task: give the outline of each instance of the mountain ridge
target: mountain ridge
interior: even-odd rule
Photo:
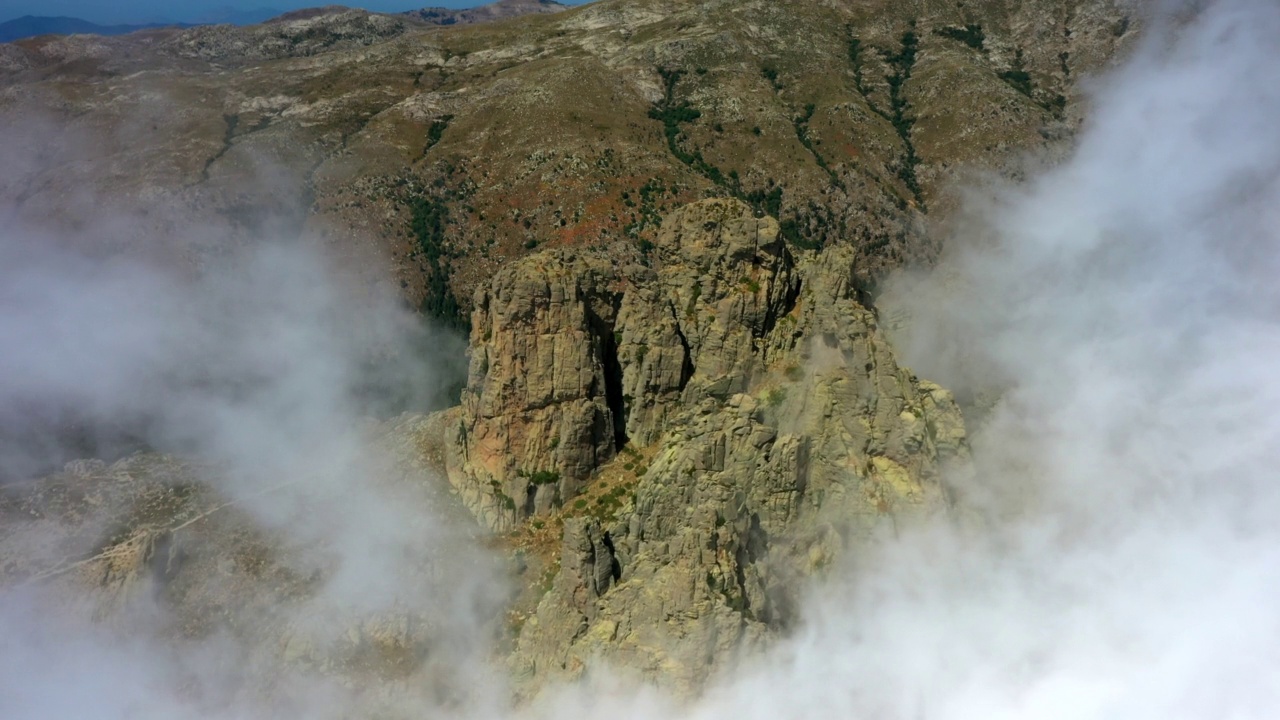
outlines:
[[[390,274],[412,302],[451,323],[461,322],[476,284],[507,261],[542,246],[609,244],[630,255],[652,242],[661,214],[706,194],[736,197],[781,220],[784,238],[808,246],[847,241],[859,248],[861,281],[871,291],[882,272],[936,253],[923,229],[926,209],[946,209],[948,180],[956,170],[980,167],[1015,175],[1027,149],[1064,146],[1081,116],[1073,80],[1103,66],[1133,33],[1126,11],[1101,0],[1020,4],[992,0],[965,10],[939,1],[908,9],[885,4],[845,9],[812,2],[738,4],[665,0],[607,0],[590,5],[493,23],[428,27],[407,18],[341,10],[266,26],[156,31],[154,39],[107,38],[89,48],[65,41],[9,46],[0,53],[0,80],[14,97],[65,96],[88,133],[145,96],[167,96],[194,116],[180,126],[158,117],[159,138],[137,160],[167,177],[155,190],[186,206],[199,222],[248,230],[252,219],[284,215],[316,232],[358,237],[386,249]],[[254,157],[272,157],[275,178],[262,194],[242,192],[259,174]],[[31,192],[25,208],[37,214],[43,193]],[[91,72],[119,79],[95,84]],[[33,180],[19,175],[10,184],[25,187]],[[108,143],[90,153],[121,152]],[[116,107],[101,95],[110,83]]]
[[[177,28],[192,27],[191,23],[162,23],[102,25],[77,18],[57,16],[58,17],[27,15],[0,23],[0,44],[31,37],[50,35],[87,34],[109,36],[161,28]]]
[[[551,0],[495,0],[497,1],[469,8],[428,7],[417,10],[407,11],[400,14],[434,25],[451,25],[490,22],[529,14],[562,12],[571,6]]]

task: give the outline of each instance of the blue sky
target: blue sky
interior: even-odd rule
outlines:
[[[282,11],[328,4],[325,0],[0,0],[0,22],[27,15],[76,17],[102,24],[137,23],[160,21],[195,21],[230,8],[238,10],[251,10],[265,7]],[[466,7],[481,4],[489,0],[355,0],[339,3],[371,10],[389,12],[409,10],[429,6]],[[582,0],[559,0],[568,4],[579,4]]]

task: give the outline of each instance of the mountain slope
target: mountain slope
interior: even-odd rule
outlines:
[[[457,8],[431,7],[405,12],[404,15],[435,25],[471,24],[496,21],[530,14],[559,12],[568,9],[569,6],[550,0],[499,0],[495,2],[471,8]]]
[[[944,206],[947,178],[959,167],[1005,168],[1026,150],[1068,136],[1078,117],[1073,80],[1103,66],[1132,32],[1124,11],[1103,0],[954,3],[932,0],[908,7],[886,1],[848,7],[803,0],[737,3],[684,0],[607,0],[587,6],[490,24],[431,29],[410,20],[340,9],[265,26],[196,28],[141,38],[28,42],[0,50],[2,111],[10,118],[30,114],[85,140],[74,152],[50,146],[33,173],[10,175],[0,196],[21,201],[21,215],[35,222],[78,214],[60,198],[69,181],[103,194],[86,213],[115,198],[155,197],[151,223],[181,207],[183,220],[251,233],[268,220],[383,248],[390,258],[372,277],[394,277],[415,304],[455,322],[475,286],[509,259],[546,245],[608,245],[635,254],[653,239],[659,215],[680,203],[710,195],[737,197],[781,221],[784,236],[798,247],[850,242],[859,254],[860,281],[869,286],[882,270],[935,253],[920,231],[923,210]]]

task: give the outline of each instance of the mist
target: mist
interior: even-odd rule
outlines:
[[[976,473],[952,480],[957,506],[950,524],[919,528],[855,562],[811,599],[806,629],[746,683],[785,689],[742,702],[734,684],[715,697],[740,717],[995,717],[1262,718],[1280,713],[1280,619],[1271,600],[1280,588],[1280,494],[1274,478],[1280,437],[1280,383],[1273,372],[1280,338],[1276,283],[1280,151],[1273,120],[1280,111],[1280,81],[1271,70],[1280,59],[1280,6],[1242,0],[1163,7],[1124,66],[1087,84],[1089,113],[1074,153],[1064,163],[1017,187],[989,181],[967,188],[965,210],[934,272],[897,278],[884,303],[911,318],[899,348],[913,369],[973,400],[970,418]]]
[[[881,308],[910,318],[895,340],[914,372],[951,388],[967,402],[975,467],[950,479],[954,510],[855,554],[808,592],[798,629],[689,701],[672,698],[628,680],[624,669],[595,668],[581,683],[549,688],[527,705],[512,707],[496,654],[494,623],[507,594],[500,563],[456,521],[428,478],[388,466],[372,418],[439,406],[461,348],[423,325],[392,298],[358,290],[306,242],[267,238],[189,274],[132,260],[100,261],[29,228],[0,227],[0,422],[2,478],[29,477],[71,459],[82,445],[30,427],[124,428],[93,443],[125,456],[139,447],[199,459],[215,492],[281,537],[296,566],[319,568],[317,590],[277,608],[290,633],[318,647],[340,643],[345,624],[390,616],[422,619],[431,659],[398,681],[370,688],[333,673],[282,665],[278,651],[229,632],[177,639],[164,633],[164,605],[142,595],[111,624],[48,605],[37,586],[0,594],[0,703],[6,717],[361,717],[559,717],[591,714],[620,718],[1275,718],[1280,711],[1280,487],[1272,480],[1280,453],[1280,284],[1280,75],[1280,7],[1263,0],[1222,0],[1165,5],[1149,16],[1139,44],[1119,68],[1086,82],[1088,118],[1066,160],[1019,185],[988,179],[969,184],[937,267],[892,278]],[[399,387],[410,400],[389,410],[368,399],[372,366],[377,388]]]
[[[462,366],[465,342],[404,309],[401,299],[327,258],[322,245],[304,236],[263,237],[256,244],[225,242],[223,252],[186,265],[94,251],[92,237],[55,236],[11,221],[0,233],[0,504],[6,575],[21,581],[0,594],[1,702],[6,717],[47,717],[54,712],[79,717],[269,716],[288,711],[311,717],[347,717],[356,710],[457,703],[466,686],[444,679],[465,673],[468,683],[483,677],[506,587],[499,562],[480,546],[478,529],[461,522],[437,478],[392,459],[400,411],[424,412],[446,406]],[[281,651],[301,657],[358,656],[379,639],[405,656],[406,673],[436,682],[362,689],[328,661],[281,663]],[[263,586],[254,604],[191,631],[191,623],[245,599],[234,586],[256,577]],[[168,484],[192,501],[172,521],[146,509],[170,495],[148,494],[147,487]],[[73,579],[88,557],[120,557],[96,590]],[[52,499],[25,512],[17,503],[32,478],[53,473]],[[88,503],[58,500],[63,462],[94,456],[106,462],[73,462],[64,473],[81,478]],[[189,576],[185,616],[158,583]],[[197,253],[205,246],[178,236],[148,239]],[[101,227],[117,228],[130,217],[103,205]],[[137,517],[127,540],[111,512]],[[193,231],[203,242],[219,229]]]

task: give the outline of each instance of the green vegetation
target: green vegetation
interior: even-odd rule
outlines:
[[[424,155],[441,140],[444,132],[448,127],[454,116],[450,114],[446,114],[433,121],[428,130],[427,140],[426,145],[423,151]]]
[[[668,188],[657,178],[652,178],[639,188],[640,199],[639,210],[639,217],[624,226],[624,233],[632,237],[637,237],[640,231],[648,227],[660,227],[662,218],[660,210],[666,208],[658,203],[670,192],[675,192]],[[642,254],[647,254],[652,248],[652,244],[647,241],[642,241],[640,249]],[[634,203],[627,192],[623,197],[630,203],[629,207],[635,207]]]
[[[916,173],[919,161],[911,136],[915,120],[914,116],[908,114],[908,102],[905,95],[905,86],[911,75],[915,62],[918,43],[918,38],[913,29],[908,29],[901,38],[901,48],[898,53],[885,56],[893,71],[887,78],[890,94],[890,110],[889,119],[902,140],[905,148],[905,154],[899,164],[897,176],[914,196],[919,206],[923,209],[923,200]]]
[[[586,510],[588,514],[603,522],[609,522],[615,519],[627,500],[633,500],[630,484],[619,484],[607,492],[601,494],[596,497],[593,504],[587,502],[585,498],[574,502],[574,508],[578,510]]]
[[[767,64],[761,67],[762,76],[769,81],[775,91],[780,90],[784,87],[779,80],[779,73],[775,66]]]
[[[513,498],[508,495],[502,490],[499,481],[490,479],[489,484],[501,506],[510,511],[514,511],[516,506]]]
[[[852,27],[848,25],[847,30],[849,34],[848,47],[848,57],[853,68],[855,89],[865,98],[869,94],[863,85],[862,58],[861,53],[862,47],[861,40],[852,34]]]
[[[855,87],[863,97],[869,109],[890,123],[903,144],[904,152],[898,162],[895,174],[912,195],[918,207],[924,210],[924,203],[916,172],[919,162],[912,136],[915,119],[909,112],[909,105],[905,93],[905,87],[914,67],[918,45],[918,37],[914,30],[916,24],[913,20],[908,29],[901,37],[899,51],[895,53],[880,51],[891,72],[886,78],[889,91],[890,106],[887,111],[877,106],[864,84],[862,57],[862,43],[849,27],[848,56],[853,67]],[[905,209],[906,203],[902,200],[899,206]]]
[[[945,27],[934,30],[934,34],[961,42],[970,47],[980,51],[984,50],[985,35],[980,24],[967,24],[963,28],[955,27]]]
[[[207,181],[210,179],[210,167],[230,150],[240,121],[239,114],[223,114],[223,120],[225,125],[224,134],[222,141],[222,146],[217,153],[207,159],[201,173],[202,180]]]
[[[683,71],[661,68],[657,70],[664,80],[665,90],[663,100],[650,109],[649,117],[662,121],[669,151],[681,162],[698,172],[718,186],[727,187],[727,181],[720,169],[705,161],[700,151],[688,152],[681,147],[679,141],[681,124],[695,121],[701,117],[701,113],[686,102],[675,100],[675,87]]]
[[[758,213],[767,214],[779,219],[781,236],[793,245],[807,249],[820,248],[823,240],[809,237],[806,232],[810,222],[801,223],[798,217],[782,218],[782,189],[771,178],[768,182],[769,190],[757,189],[750,192],[743,192],[738,174],[732,171],[726,175],[717,167],[707,162],[700,151],[688,152],[680,146],[680,125],[701,118],[701,113],[686,102],[676,100],[676,86],[684,72],[660,67],[658,71],[664,82],[664,98],[650,109],[649,117],[663,122],[668,149],[676,159],[702,175],[729,195],[747,203]],[[777,70],[771,66],[764,66],[761,73],[772,82],[776,91],[782,87],[777,81]],[[819,158],[808,139],[807,123],[813,112],[810,108],[808,117],[802,116],[805,127],[796,129],[804,134],[806,146]],[[645,217],[643,222],[629,224],[625,230],[633,235],[649,223]],[[834,172],[826,168],[826,159],[819,159],[819,164],[838,182]],[[642,219],[644,206],[645,190],[642,186]],[[658,225],[660,220],[655,216],[653,224]],[[752,130],[759,135],[759,127]]]
[[[1015,54],[1015,58],[1011,69],[999,72],[998,76],[1016,90],[1029,98],[1033,97],[1032,77],[1026,72],[1022,50],[1018,49]]]
[[[544,470],[540,470],[530,474],[529,479],[530,483],[536,486],[548,485],[557,483],[560,479],[560,473],[554,471]]]
[[[694,318],[697,305],[703,291],[700,282],[695,281],[690,297],[685,309],[685,318],[690,321]]]
[[[759,188],[747,194],[743,198],[756,209],[776,218],[781,214],[782,190],[781,186],[774,186],[770,180],[771,189],[767,192]]]
[[[557,558],[547,569],[544,573],[540,585],[541,590],[544,595],[552,589],[555,579],[558,575],[561,568],[561,561]]]
[[[410,230],[416,241],[420,257],[425,259],[429,273],[426,291],[420,308],[423,313],[437,320],[446,326],[464,332],[470,332],[470,321],[449,285],[449,280],[452,270],[451,261],[446,255],[446,227],[449,222],[449,210],[443,198],[426,195],[419,195],[410,201]]]
[[[787,396],[786,390],[782,388],[773,388],[766,393],[765,400],[766,405],[771,408],[777,408],[784,402]]]
[[[1062,119],[1067,101],[1066,97],[1060,93],[1041,92],[1038,98],[1032,76],[1026,70],[1024,57],[1022,49],[1017,49],[1011,68],[998,73],[998,77],[1018,92],[1030,99],[1057,119]],[[1067,64],[1068,54],[1064,52],[1059,57],[1060,64],[1064,72],[1064,76],[1069,78],[1070,70]]]
[[[664,99],[649,111],[649,117],[663,122],[669,148],[678,158],[682,153],[676,141],[681,123],[691,122],[700,118],[702,114],[684,101],[676,102],[674,98],[674,93],[676,84],[683,73],[678,70],[672,70],[661,68],[658,72],[663,77],[665,90]]]
[[[1056,118],[1061,119],[1064,114],[1067,101],[1066,97],[1060,93],[1056,93],[1042,104]]]
[[[810,152],[818,166],[827,173],[831,181],[832,186],[843,189],[843,183],[836,172],[831,168],[822,154],[814,147],[814,143],[810,137],[808,124],[816,109],[815,104],[809,102],[805,107],[804,112],[792,119],[798,141]]]

